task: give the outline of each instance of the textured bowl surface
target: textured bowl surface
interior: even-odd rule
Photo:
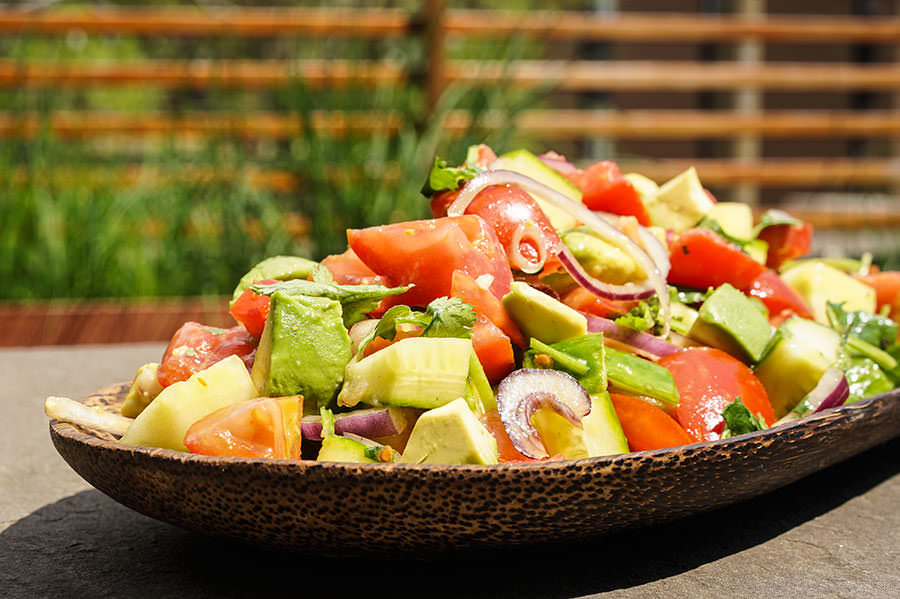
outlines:
[[[285,547],[316,553],[421,551],[565,541],[683,517],[762,494],[859,453],[900,434],[900,390],[779,427],[730,439],[670,449],[572,461],[492,466],[424,466],[389,464],[335,464],[206,457],[166,450],[125,446],[103,433],[51,420],[50,435],[59,453],[85,480],[117,501],[144,514],[195,531],[237,538],[271,547]],[[119,383],[81,400],[86,404],[117,409],[128,387]]]

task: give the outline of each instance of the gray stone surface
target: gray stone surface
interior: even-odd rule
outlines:
[[[0,597],[158,597],[257,596],[286,587],[301,596],[315,588],[330,588],[332,596],[501,597],[854,597],[900,597],[900,440],[895,440],[848,461],[752,501],[666,525],[598,539],[582,544],[463,555],[424,556],[416,563],[371,558],[347,560],[303,558],[191,534],[132,512],[87,486],[58,456],[51,445],[41,405],[46,394],[81,396],[111,382],[128,379],[139,365],[161,355],[161,344],[0,351],[0,418],[5,434],[0,437]]]

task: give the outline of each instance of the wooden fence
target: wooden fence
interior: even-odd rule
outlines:
[[[659,181],[694,163],[710,186],[737,186],[743,199],[754,201],[760,188],[900,188],[900,111],[885,108],[869,110],[767,110],[761,95],[770,92],[879,92],[900,101],[900,62],[765,62],[761,48],[766,44],[852,44],[890,48],[900,40],[899,17],[783,16],[754,13],[754,2],[736,2],[743,12],[734,15],[537,13],[447,9],[443,0],[427,0],[419,13],[391,9],[198,7],[109,7],[69,6],[40,10],[0,7],[0,35],[64,36],[75,30],[94,35],[269,38],[286,37],[382,39],[416,37],[423,44],[425,63],[414,68],[394,61],[304,60],[155,60],[95,62],[49,62],[0,58],[0,88],[91,88],[137,86],[163,88],[264,90],[285,87],[298,78],[308,87],[331,88],[421,85],[430,109],[449,85],[540,87],[568,93],[658,93],[715,91],[733,95],[733,110],[608,110],[559,108],[522,111],[516,118],[516,128],[550,142],[607,138],[615,140],[727,140],[732,154],[723,158],[623,160],[623,169],[641,171]],[[12,325],[0,327],[0,345],[165,339],[180,319],[201,318],[227,320],[220,308],[174,302],[161,307],[131,306],[143,316],[136,318],[119,305],[100,304],[0,307],[0,321]],[[48,124],[55,133],[66,138],[230,135],[250,139],[288,139],[302,132],[300,120],[285,114],[258,112],[248,114],[71,112],[54,114]],[[723,44],[735,47],[734,61],[632,60],[521,60],[511,64],[449,59],[447,46],[457,39],[504,39],[515,35],[566,43],[662,43]],[[763,140],[866,140],[893,143],[888,156],[765,158],[761,149]],[[324,134],[338,136],[399,131],[399,114],[321,111],[314,114],[311,125]],[[880,212],[849,219],[803,214],[821,227],[900,226],[900,212]],[[33,136],[43,124],[38,115],[0,113],[0,138]],[[289,192],[299,184],[293,173],[265,170],[250,173],[253,183]],[[472,115],[455,110],[441,117],[448,134],[463,133]],[[88,311],[98,315],[106,335],[98,335],[85,323]],[[486,128],[505,126],[502,114],[484,117]],[[229,176],[194,169],[185,176]]]

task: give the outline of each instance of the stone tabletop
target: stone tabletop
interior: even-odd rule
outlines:
[[[330,596],[445,597],[829,597],[900,597],[900,438],[761,498],[674,523],[570,545],[459,555],[425,556],[414,562],[385,559],[312,559],[191,534],[124,508],[83,482],[53,450],[41,404],[48,394],[80,397],[112,382],[129,379],[137,367],[162,355],[161,343],[118,346],[0,350],[0,419],[5,433],[0,436],[0,597],[226,597],[263,596],[266,591],[293,587],[298,597],[314,589],[330,589]]]

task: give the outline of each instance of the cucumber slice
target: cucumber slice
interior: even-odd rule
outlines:
[[[450,338],[418,337],[401,340],[361,360],[351,362],[346,368],[344,385],[337,399],[339,405],[353,406],[361,402],[373,405],[391,405],[433,409],[465,396],[471,356],[473,351],[470,339]]]
[[[626,439],[608,394],[591,395],[591,410],[582,420],[582,428],[575,426],[556,412],[546,409],[538,410],[531,419],[533,424],[550,455],[560,454],[567,459],[578,459],[625,453],[629,451]]]

